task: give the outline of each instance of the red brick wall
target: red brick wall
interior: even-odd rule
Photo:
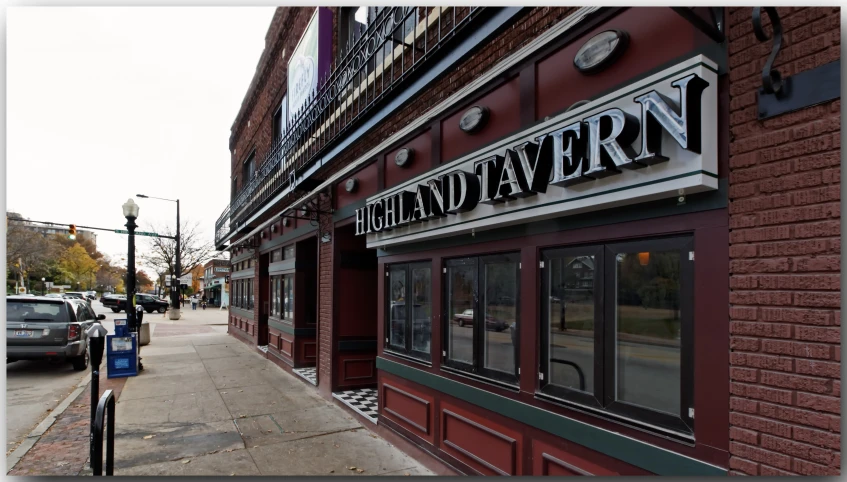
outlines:
[[[761,121],[757,119],[757,90],[761,85],[761,71],[773,44],[755,39],[749,8],[728,8],[730,84],[730,296],[731,338],[730,343],[731,413],[730,444],[732,473],[758,475],[796,474],[833,475],[840,471],[840,100]],[[840,59],[840,11],[839,7],[809,8],[779,7],[785,37],[774,67],[785,77]]]

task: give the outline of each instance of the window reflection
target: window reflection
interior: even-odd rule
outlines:
[[[405,268],[392,268],[390,271],[389,280],[390,286],[389,291],[391,304],[390,313],[390,331],[389,344],[402,349],[405,348],[406,333],[405,329],[406,311],[406,272]]]
[[[547,311],[549,331],[549,363],[550,383],[561,386],[593,393],[594,389],[594,323],[595,315],[594,286],[595,260],[593,256],[551,258],[548,283],[549,290]]]
[[[448,264],[448,321],[448,355],[450,359],[466,363],[473,363],[473,326],[475,317],[474,312],[474,289],[476,273],[476,265],[464,260],[451,260]]]
[[[431,271],[429,267],[424,268],[416,268],[412,269],[412,299],[413,303],[412,310],[412,350],[429,353],[430,349],[431,331]]]
[[[484,266],[484,277],[483,281],[484,291],[483,309],[484,319],[484,367],[507,373],[513,374],[515,370],[515,344],[517,340],[517,289],[518,277],[517,262],[487,262]]]
[[[616,303],[617,399],[670,413],[680,413],[681,348],[680,277],[680,255],[678,251],[652,251],[646,252],[619,253],[616,257]]]

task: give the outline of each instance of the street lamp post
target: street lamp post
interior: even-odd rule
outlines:
[[[171,297],[172,307],[170,317],[171,320],[178,320],[180,317],[180,305],[179,301],[180,287],[179,279],[181,275],[181,256],[180,223],[180,218],[179,199],[174,200],[170,199],[154,197],[141,194],[137,194],[138,197],[162,200],[176,203],[176,231],[175,262],[175,280],[171,279]],[[176,283],[176,289],[174,289],[174,283]]]
[[[135,252],[134,233],[137,226],[135,222],[138,216],[139,210],[139,206],[130,198],[123,206],[123,213],[127,220],[126,226],[128,230],[128,249],[127,268],[126,301],[127,322],[128,326],[140,333],[140,327],[135,327],[135,308],[134,304],[135,284]]]

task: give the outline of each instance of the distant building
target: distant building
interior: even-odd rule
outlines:
[[[230,273],[231,269],[229,260],[221,259],[212,259],[204,265],[204,270],[202,287],[203,293],[206,297],[210,306],[229,306],[229,299],[226,278]]]
[[[35,224],[28,222],[16,223],[16,225],[24,227],[27,229],[38,232],[45,236],[57,234],[66,236],[68,233],[68,225],[51,225],[53,226]],[[81,229],[77,229],[76,236],[77,241],[90,240],[94,245],[95,251],[97,247],[97,234],[92,231]],[[17,213],[7,212],[8,219],[12,220],[17,219],[27,221],[27,220]]]

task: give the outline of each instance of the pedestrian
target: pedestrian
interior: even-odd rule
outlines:
[[[197,308],[198,301],[198,297],[195,295],[191,297],[191,302],[192,310],[196,310]]]
[[[202,302],[202,309],[205,310],[207,305],[207,303],[205,299]]]

